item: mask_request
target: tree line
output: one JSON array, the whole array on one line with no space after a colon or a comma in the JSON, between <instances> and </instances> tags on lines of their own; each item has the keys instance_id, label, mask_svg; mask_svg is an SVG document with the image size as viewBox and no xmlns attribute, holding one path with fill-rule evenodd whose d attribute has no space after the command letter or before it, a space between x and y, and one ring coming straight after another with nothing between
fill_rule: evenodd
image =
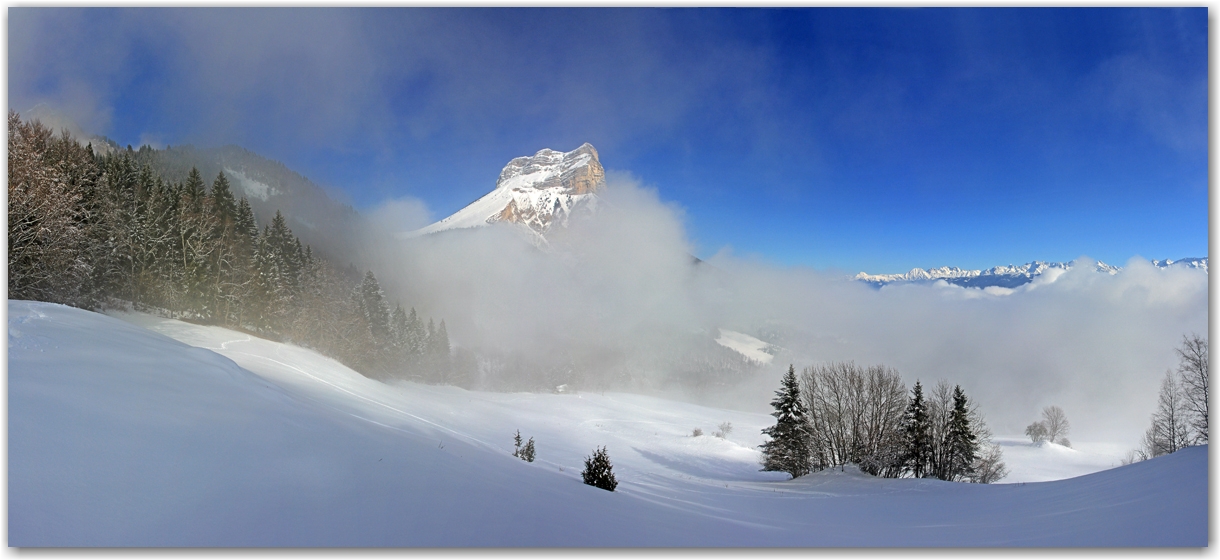
<instances>
[{"instance_id":1,"label":"tree line","mask_svg":"<svg viewBox=\"0 0 1220 560\"><path fill-rule=\"evenodd\" d=\"M131 149L99 156L65 132L57 135L37 121L23 122L17 113L9 111L9 238L8 298L56 302L92 310L127 301L137 309L177 318L233 328L315 349L368 376L379 379L406 378L432 382L452 382L451 349L444 320L437 325L396 304L392 308L371 270L362 276L351 266L341 269L317 255L294 235L281 212L262 228L245 197L236 197L223 171L208 186L194 168L183 182L166 181L147 165L138 165Z\"/></svg>"},{"instance_id":2,"label":"tree line","mask_svg":"<svg viewBox=\"0 0 1220 560\"><path fill-rule=\"evenodd\" d=\"M1150 426L1143 437L1140 448L1132 452L1124 462L1129 463L1168 454L1188 446L1208 444L1209 438L1209 363L1208 338L1193 334L1183 337L1181 347L1174 349L1180 361L1176 371L1166 371L1161 384L1156 408L1151 417Z\"/></svg>"},{"instance_id":3,"label":"tree line","mask_svg":"<svg viewBox=\"0 0 1220 560\"><path fill-rule=\"evenodd\" d=\"M832 467L855 464L865 473L888 478L909 477L987 483L998 481L1007 474L1000 448L991 441L992 435L976 405L970 402L961 388L941 381L925 396L921 382L916 382L909 395L896 370L882 366L861 367L851 362L808 366L799 377L790 365L772 402L776 424L762 431L771 438L761 446L763 471L788 472L793 478Z\"/></svg>"}]
</instances>

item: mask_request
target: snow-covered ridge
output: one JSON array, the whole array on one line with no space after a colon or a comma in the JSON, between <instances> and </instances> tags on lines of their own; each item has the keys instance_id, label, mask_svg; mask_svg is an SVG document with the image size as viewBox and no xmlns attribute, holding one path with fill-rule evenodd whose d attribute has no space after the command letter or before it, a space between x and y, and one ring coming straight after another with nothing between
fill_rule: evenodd
<instances>
[{"instance_id":1,"label":"snow-covered ridge","mask_svg":"<svg viewBox=\"0 0 1220 560\"><path fill-rule=\"evenodd\" d=\"M996 266L985 270L966 270L956 267L943 267L927 269L915 268L905 274L868 274L860 271L853 279L880 286L891 283L906 282L924 282L942 280L959 286L980 288L993 287L1011 288L1025 284L1046 272L1052 270L1066 271L1074 266L1077 261L1063 262L1035 261L1021 265ZM1183 266L1208 271L1208 257L1195 258L1155 260L1150 263L1161 269L1173 266ZM1122 267L1110 265L1097 260L1093 265L1097 271L1112 274L1118 273Z\"/></svg>"},{"instance_id":2,"label":"snow-covered ridge","mask_svg":"<svg viewBox=\"0 0 1220 560\"><path fill-rule=\"evenodd\" d=\"M485 226L498 222L509 222L523 225L539 237L557 223L565 227L571 215L579 211L591 211L596 208L597 194L605 185L604 173L595 148L586 143L573 151L561 152L549 149L541 150L531 157L519 157L511 160L501 173L494 190L450 216L426 227L407 233L403 237L415 237L447 230Z\"/></svg>"}]
</instances>

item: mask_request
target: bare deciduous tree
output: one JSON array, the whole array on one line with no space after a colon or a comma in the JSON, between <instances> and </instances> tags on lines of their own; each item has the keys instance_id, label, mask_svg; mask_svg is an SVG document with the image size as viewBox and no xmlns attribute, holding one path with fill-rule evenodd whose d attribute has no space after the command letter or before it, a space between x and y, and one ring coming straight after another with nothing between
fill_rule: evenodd
<instances>
[{"instance_id":1,"label":"bare deciduous tree","mask_svg":"<svg viewBox=\"0 0 1220 560\"><path fill-rule=\"evenodd\" d=\"M1167 371L1161 385L1157 408L1152 417L1152 424L1145 434L1143 442L1142 457L1149 458L1169 454L1190 444L1190 428L1185 400L1172 372Z\"/></svg>"},{"instance_id":2,"label":"bare deciduous tree","mask_svg":"<svg viewBox=\"0 0 1220 560\"><path fill-rule=\"evenodd\" d=\"M1192 443L1201 444L1208 442L1208 413L1209 385L1208 340L1193 333L1188 336L1184 336L1182 346L1176 350L1180 360L1177 372L1179 374L1184 403L1190 417L1188 423L1193 432Z\"/></svg>"},{"instance_id":3,"label":"bare deciduous tree","mask_svg":"<svg viewBox=\"0 0 1220 560\"><path fill-rule=\"evenodd\" d=\"M1044 408L1042 411L1042 424L1046 427L1046 440L1065 446L1066 438L1070 431L1070 425L1063 410L1057 406L1053 405Z\"/></svg>"},{"instance_id":4,"label":"bare deciduous tree","mask_svg":"<svg viewBox=\"0 0 1220 560\"><path fill-rule=\"evenodd\" d=\"M991 442L989 438L985 444L980 445L979 455L975 460L973 472L970 478L970 482L986 484L997 482L1005 477L1009 471L1002 459L1002 451L999 446ZM984 439L980 436L980 442Z\"/></svg>"},{"instance_id":5,"label":"bare deciduous tree","mask_svg":"<svg viewBox=\"0 0 1220 560\"><path fill-rule=\"evenodd\" d=\"M883 476L898 476L901 471L900 461L902 446L900 425L906 404L906 390L896 370L882 366L859 367L853 362L839 362L805 368L801 378L802 396L809 411L813 442L812 457L814 470L856 462L867 473Z\"/></svg>"},{"instance_id":6,"label":"bare deciduous tree","mask_svg":"<svg viewBox=\"0 0 1220 560\"><path fill-rule=\"evenodd\" d=\"M1045 425L1042 421L1037 421L1030 424L1025 430L1025 434L1030 438L1033 443L1039 443L1047 440L1047 430Z\"/></svg>"}]
</instances>

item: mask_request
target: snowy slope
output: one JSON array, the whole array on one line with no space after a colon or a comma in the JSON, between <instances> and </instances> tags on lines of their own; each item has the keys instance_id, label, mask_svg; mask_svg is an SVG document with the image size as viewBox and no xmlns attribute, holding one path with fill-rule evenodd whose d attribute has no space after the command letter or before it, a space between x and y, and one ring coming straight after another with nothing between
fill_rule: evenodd
<instances>
[{"instance_id":1,"label":"snowy slope","mask_svg":"<svg viewBox=\"0 0 1220 560\"><path fill-rule=\"evenodd\" d=\"M52 304L9 302L9 546L261 546L1015 546L1206 546L1207 537L1206 447L1065 481L985 486L925 480L883 480L851 472L823 472L788 482L783 474L758 472L756 447L769 417L622 394L493 394L407 384L387 388L313 352L224 330L133 314L117 319ZM581 459L598 445L607 445L620 485L613 494L579 483ZM512 431L537 438L538 462L525 463L510 456ZM689 436L725 420L736 427L727 439ZM145 324L173 338L131 324Z\"/></svg>"},{"instance_id":2,"label":"snowy slope","mask_svg":"<svg viewBox=\"0 0 1220 560\"><path fill-rule=\"evenodd\" d=\"M754 361L764 364L769 364L774 356L766 351L771 345L750 335L725 329L718 329L720 336L715 341L721 345L731 349Z\"/></svg>"},{"instance_id":3,"label":"snowy slope","mask_svg":"<svg viewBox=\"0 0 1220 560\"><path fill-rule=\"evenodd\" d=\"M596 194L604 185L604 171L598 159L597 150L587 143L570 152L543 149L531 157L515 158L503 169L494 190L450 216L423 228L403 234L404 238L416 237L448 230L485 226L498 222L508 222L523 225L535 234L542 235L554 224L566 225L571 215L582 209L591 211L596 207Z\"/></svg>"}]
</instances>

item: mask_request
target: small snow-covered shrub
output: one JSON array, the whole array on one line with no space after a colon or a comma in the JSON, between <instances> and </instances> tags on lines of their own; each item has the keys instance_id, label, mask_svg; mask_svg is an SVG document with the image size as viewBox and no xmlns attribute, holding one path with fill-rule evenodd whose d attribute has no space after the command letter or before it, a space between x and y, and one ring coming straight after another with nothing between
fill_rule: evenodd
<instances>
[{"instance_id":1,"label":"small snow-covered shrub","mask_svg":"<svg viewBox=\"0 0 1220 560\"><path fill-rule=\"evenodd\" d=\"M585 467L582 473L583 482L588 485L610 491L614 491L617 486L617 482L612 471L612 465L609 459L605 447L594 450L592 457L585 457Z\"/></svg>"},{"instance_id":2,"label":"small snow-covered shrub","mask_svg":"<svg viewBox=\"0 0 1220 560\"><path fill-rule=\"evenodd\" d=\"M692 437L698 437L703 435L703 432L701 428L694 428L692 431Z\"/></svg>"},{"instance_id":3,"label":"small snow-covered shrub","mask_svg":"<svg viewBox=\"0 0 1220 560\"><path fill-rule=\"evenodd\" d=\"M535 457L535 449L534 440L532 437L523 445L521 436L518 429L514 437L514 448L513 456L529 462L533 462Z\"/></svg>"},{"instance_id":4,"label":"small snow-covered shrub","mask_svg":"<svg viewBox=\"0 0 1220 560\"><path fill-rule=\"evenodd\" d=\"M724 439L732 432L732 426L730 422L725 422L718 425L719 430L713 434L716 437Z\"/></svg>"}]
</instances>

